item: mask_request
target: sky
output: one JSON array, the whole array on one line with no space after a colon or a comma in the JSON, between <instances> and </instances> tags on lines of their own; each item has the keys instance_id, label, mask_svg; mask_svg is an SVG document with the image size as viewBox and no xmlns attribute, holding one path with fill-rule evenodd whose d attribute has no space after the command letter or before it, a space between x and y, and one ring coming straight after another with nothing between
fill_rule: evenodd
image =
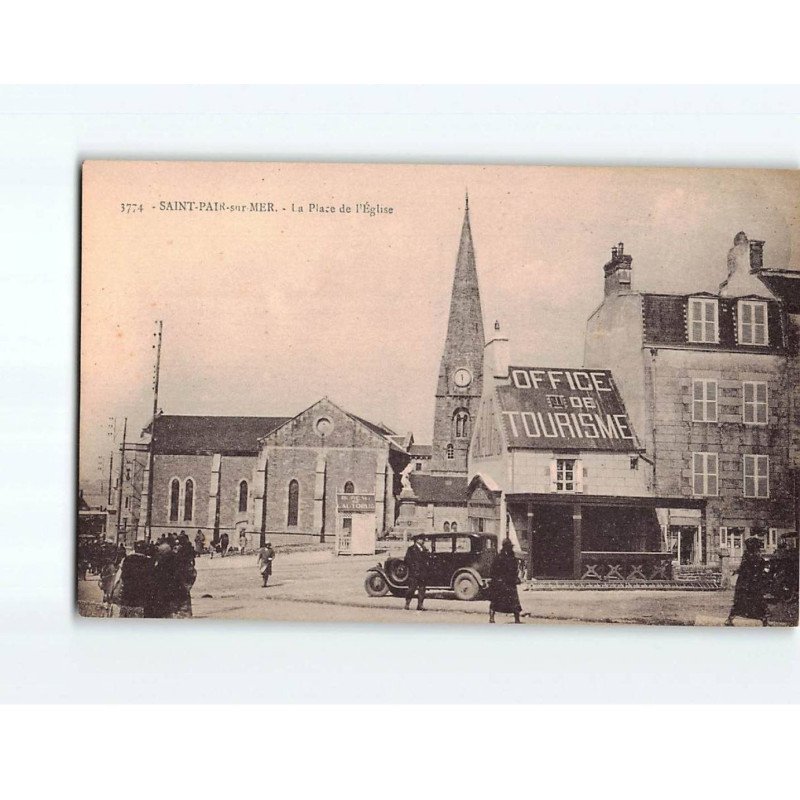
<instances>
[{"instance_id":1,"label":"sky","mask_svg":"<svg viewBox=\"0 0 800 800\"><path fill-rule=\"evenodd\" d=\"M762 170L164 162L87 162L83 172L81 296L80 483L98 481L108 471L108 456L128 416L128 441L136 440L151 415L155 320L163 320L159 407L167 414L293 416L325 395L349 411L427 443L431 439L436 385L467 189L486 334L498 319L511 344L512 363L573 368L582 365L585 321L603 299L603 265L619 240L633 259L633 290L668 292L714 291L726 275L727 253L738 230L765 241L765 267L800 269L800 176L796 171ZM168 210L167 203L207 203L203 210ZM392 209L392 213L356 213L357 203ZM250 211L250 203L271 203L275 211ZM337 209L334 213L311 211L310 204Z\"/></svg>"}]
</instances>

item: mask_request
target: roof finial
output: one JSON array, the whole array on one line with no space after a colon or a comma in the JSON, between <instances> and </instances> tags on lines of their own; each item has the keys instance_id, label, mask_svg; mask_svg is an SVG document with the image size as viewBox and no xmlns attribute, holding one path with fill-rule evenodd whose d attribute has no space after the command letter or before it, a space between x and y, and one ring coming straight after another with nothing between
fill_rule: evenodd
<instances>
[{"instance_id":1,"label":"roof finial","mask_svg":"<svg viewBox=\"0 0 800 800\"><path fill-rule=\"evenodd\" d=\"M465 211L468 212L469 208L469 204L468 189L465 189Z\"/></svg>"}]
</instances>

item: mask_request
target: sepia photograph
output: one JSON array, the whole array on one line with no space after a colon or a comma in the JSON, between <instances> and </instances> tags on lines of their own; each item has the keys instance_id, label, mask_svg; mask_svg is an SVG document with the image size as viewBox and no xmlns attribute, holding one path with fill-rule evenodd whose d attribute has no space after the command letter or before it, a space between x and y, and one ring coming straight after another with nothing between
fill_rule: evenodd
<instances>
[{"instance_id":1,"label":"sepia photograph","mask_svg":"<svg viewBox=\"0 0 800 800\"><path fill-rule=\"evenodd\" d=\"M800 173L792 170L145 161L85 161L82 166L77 517L75 540L77 613L84 617L448 624L609 624L784 627L798 625L798 540L800 445Z\"/></svg>"}]
</instances>

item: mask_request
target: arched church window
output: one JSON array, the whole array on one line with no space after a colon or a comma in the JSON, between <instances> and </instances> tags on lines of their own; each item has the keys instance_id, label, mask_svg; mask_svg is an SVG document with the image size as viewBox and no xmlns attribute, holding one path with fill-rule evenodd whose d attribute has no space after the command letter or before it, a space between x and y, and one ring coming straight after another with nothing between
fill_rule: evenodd
<instances>
[{"instance_id":1,"label":"arched church window","mask_svg":"<svg viewBox=\"0 0 800 800\"><path fill-rule=\"evenodd\" d=\"M451 525L451 532L455 533L458 532L458 527L457 522L454 521Z\"/></svg>"},{"instance_id":2,"label":"arched church window","mask_svg":"<svg viewBox=\"0 0 800 800\"><path fill-rule=\"evenodd\" d=\"M450 532L450 524L449 522L445 522L443 526L444 533L445 532Z\"/></svg>"},{"instance_id":3,"label":"arched church window","mask_svg":"<svg viewBox=\"0 0 800 800\"><path fill-rule=\"evenodd\" d=\"M288 503L287 526L297 526L298 522L299 494L299 484L297 480L293 479L289 482L288 493Z\"/></svg>"},{"instance_id":4,"label":"arched church window","mask_svg":"<svg viewBox=\"0 0 800 800\"><path fill-rule=\"evenodd\" d=\"M183 517L184 521L191 521L193 517L193 505L194 483L192 479L188 478L185 483L184 504L184 513Z\"/></svg>"},{"instance_id":5,"label":"arched church window","mask_svg":"<svg viewBox=\"0 0 800 800\"><path fill-rule=\"evenodd\" d=\"M239 485L238 502L238 510L241 514L247 511L248 503L248 484L246 480L242 480Z\"/></svg>"},{"instance_id":6,"label":"arched church window","mask_svg":"<svg viewBox=\"0 0 800 800\"><path fill-rule=\"evenodd\" d=\"M469 437L469 413L464 409L458 409L454 414L454 429L455 437L460 439Z\"/></svg>"},{"instance_id":7,"label":"arched church window","mask_svg":"<svg viewBox=\"0 0 800 800\"><path fill-rule=\"evenodd\" d=\"M173 478L170 484L170 495L169 516L169 520L173 522L178 520L179 508L180 484L179 478Z\"/></svg>"},{"instance_id":8,"label":"arched church window","mask_svg":"<svg viewBox=\"0 0 800 800\"><path fill-rule=\"evenodd\" d=\"M353 494L354 492L354 486L353 482L349 481L347 481L344 486L344 493L347 494Z\"/></svg>"},{"instance_id":9,"label":"arched church window","mask_svg":"<svg viewBox=\"0 0 800 800\"><path fill-rule=\"evenodd\" d=\"M454 447L452 443L449 443L446 448L446 457L449 461L454 459Z\"/></svg>"}]
</instances>

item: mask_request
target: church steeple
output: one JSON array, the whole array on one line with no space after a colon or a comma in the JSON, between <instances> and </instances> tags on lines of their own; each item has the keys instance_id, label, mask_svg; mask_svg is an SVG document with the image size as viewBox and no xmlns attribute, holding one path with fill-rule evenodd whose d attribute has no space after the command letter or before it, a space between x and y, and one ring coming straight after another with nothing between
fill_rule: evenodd
<instances>
[{"instance_id":1,"label":"church steeple","mask_svg":"<svg viewBox=\"0 0 800 800\"><path fill-rule=\"evenodd\" d=\"M467 474L467 455L473 422L482 391L482 371L484 340L484 332L475 254L469 214L468 193L465 197L465 208L452 288L447 330L437 386L431 471L436 472Z\"/></svg>"}]
</instances>

